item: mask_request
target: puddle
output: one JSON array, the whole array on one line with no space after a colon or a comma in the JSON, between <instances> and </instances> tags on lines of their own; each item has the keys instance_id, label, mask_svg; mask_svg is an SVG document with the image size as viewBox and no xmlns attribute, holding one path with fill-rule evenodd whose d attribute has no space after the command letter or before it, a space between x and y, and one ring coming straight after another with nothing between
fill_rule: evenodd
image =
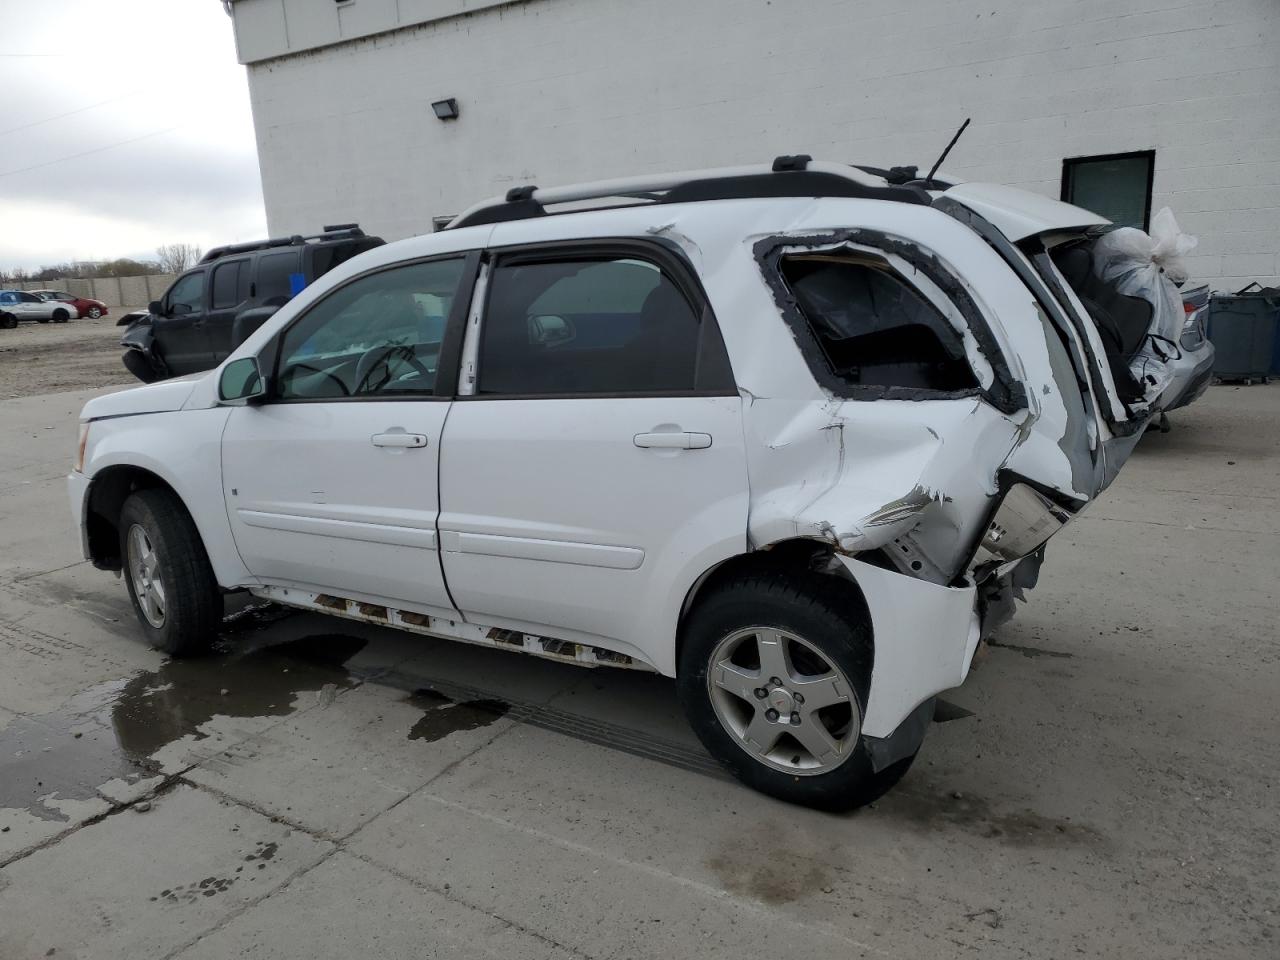
<instances>
[{"instance_id":1,"label":"puddle","mask_svg":"<svg viewBox=\"0 0 1280 960\"><path fill-rule=\"evenodd\" d=\"M44 819L67 820L57 805L59 801L92 799L104 783L116 778L131 781L158 774L152 756L162 747L189 734L200 740L208 736L199 729L214 717L283 717L293 712L296 696L307 692L350 687L357 682L343 666L367 641L344 635L314 635L287 642L195 660L172 660L132 678L100 684L73 697L56 712L34 717L16 717L0 734L0 807L22 808ZM270 614L249 612L250 621Z\"/></svg>"},{"instance_id":2,"label":"puddle","mask_svg":"<svg viewBox=\"0 0 1280 960\"><path fill-rule=\"evenodd\" d=\"M435 690L421 689L408 697L405 702L423 708L424 714L409 731L408 738L414 740L436 741L452 733L477 729L491 724L506 714L511 705L499 699L477 699L458 701Z\"/></svg>"}]
</instances>

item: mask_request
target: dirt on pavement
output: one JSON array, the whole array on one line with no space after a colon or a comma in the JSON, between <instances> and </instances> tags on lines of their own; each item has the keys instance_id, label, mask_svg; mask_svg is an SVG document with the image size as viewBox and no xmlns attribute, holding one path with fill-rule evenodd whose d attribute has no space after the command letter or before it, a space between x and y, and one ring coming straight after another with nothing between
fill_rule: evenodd
<instances>
[{"instance_id":1,"label":"dirt on pavement","mask_svg":"<svg viewBox=\"0 0 1280 960\"><path fill-rule=\"evenodd\" d=\"M64 324L23 322L15 329L0 329L0 398L12 398L117 384L128 385L139 383L122 365L119 339L126 328L116 326L117 318L139 307L112 308L109 315L98 320L84 319L70 321Z\"/></svg>"}]
</instances>

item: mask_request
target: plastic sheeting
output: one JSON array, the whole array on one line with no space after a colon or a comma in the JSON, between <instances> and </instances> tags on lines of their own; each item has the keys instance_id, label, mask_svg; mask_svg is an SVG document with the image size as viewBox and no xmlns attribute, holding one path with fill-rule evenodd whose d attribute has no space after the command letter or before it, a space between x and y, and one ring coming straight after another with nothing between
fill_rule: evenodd
<instances>
[{"instance_id":1,"label":"plastic sheeting","mask_svg":"<svg viewBox=\"0 0 1280 960\"><path fill-rule=\"evenodd\" d=\"M1113 286L1119 293L1144 299L1153 306L1152 319L1143 344L1130 361L1130 371L1143 384L1147 399L1153 399L1163 391L1175 372L1169 360L1180 356L1179 340L1185 317L1181 296L1175 284L1184 282L1189 276L1182 258L1196 246L1198 239L1182 232L1170 208L1164 207L1153 217L1150 234L1135 228L1119 228L1100 237L1094 246L1093 267L1098 279Z\"/></svg>"}]
</instances>

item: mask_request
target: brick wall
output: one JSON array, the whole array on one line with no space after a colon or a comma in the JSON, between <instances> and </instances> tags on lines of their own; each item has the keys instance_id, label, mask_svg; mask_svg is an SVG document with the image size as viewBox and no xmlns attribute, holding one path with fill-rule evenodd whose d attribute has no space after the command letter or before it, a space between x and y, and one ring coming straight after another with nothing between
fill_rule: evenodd
<instances>
[{"instance_id":1,"label":"brick wall","mask_svg":"<svg viewBox=\"0 0 1280 960\"><path fill-rule=\"evenodd\" d=\"M947 163L948 172L967 179L1000 181L1057 197L1064 157L1155 149L1154 210L1166 204L1201 242L1191 261L1194 274L1225 290L1255 279L1274 283L1280 271L1280 5L1273 0L924 0L916 5L887 0L650 0L634 4L597 0L534 0L253 64L248 69L271 234L311 231L325 223L355 221L389 239L430 231L432 216L451 214L520 182L552 184L654 171L768 160L781 152L879 164L930 164L966 115L974 121ZM443 124L431 115L430 101L452 96L461 104L461 119Z\"/></svg>"}]
</instances>

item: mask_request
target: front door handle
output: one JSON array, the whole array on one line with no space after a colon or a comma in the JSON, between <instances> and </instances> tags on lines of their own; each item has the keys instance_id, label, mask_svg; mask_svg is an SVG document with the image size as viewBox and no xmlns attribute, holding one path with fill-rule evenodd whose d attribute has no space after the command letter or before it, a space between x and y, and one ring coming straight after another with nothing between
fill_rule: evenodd
<instances>
[{"instance_id":1,"label":"front door handle","mask_svg":"<svg viewBox=\"0 0 1280 960\"><path fill-rule=\"evenodd\" d=\"M712 444L711 434L694 432L655 432L636 434L633 438L634 445L643 448L674 449L702 449L709 448Z\"/></svg>"},{"instance_id":2,"label":"front door handle","mask_svg":"<svg viewBox=\"0 0 1280 960\"><path fill-rule=\"evenodd\" d=\"M428 440L426 435L409 433L402 432L389 432L372 435L371 442L374 446L394 448L421 448L427 446Z\"/></svg>"}]
</instances>

